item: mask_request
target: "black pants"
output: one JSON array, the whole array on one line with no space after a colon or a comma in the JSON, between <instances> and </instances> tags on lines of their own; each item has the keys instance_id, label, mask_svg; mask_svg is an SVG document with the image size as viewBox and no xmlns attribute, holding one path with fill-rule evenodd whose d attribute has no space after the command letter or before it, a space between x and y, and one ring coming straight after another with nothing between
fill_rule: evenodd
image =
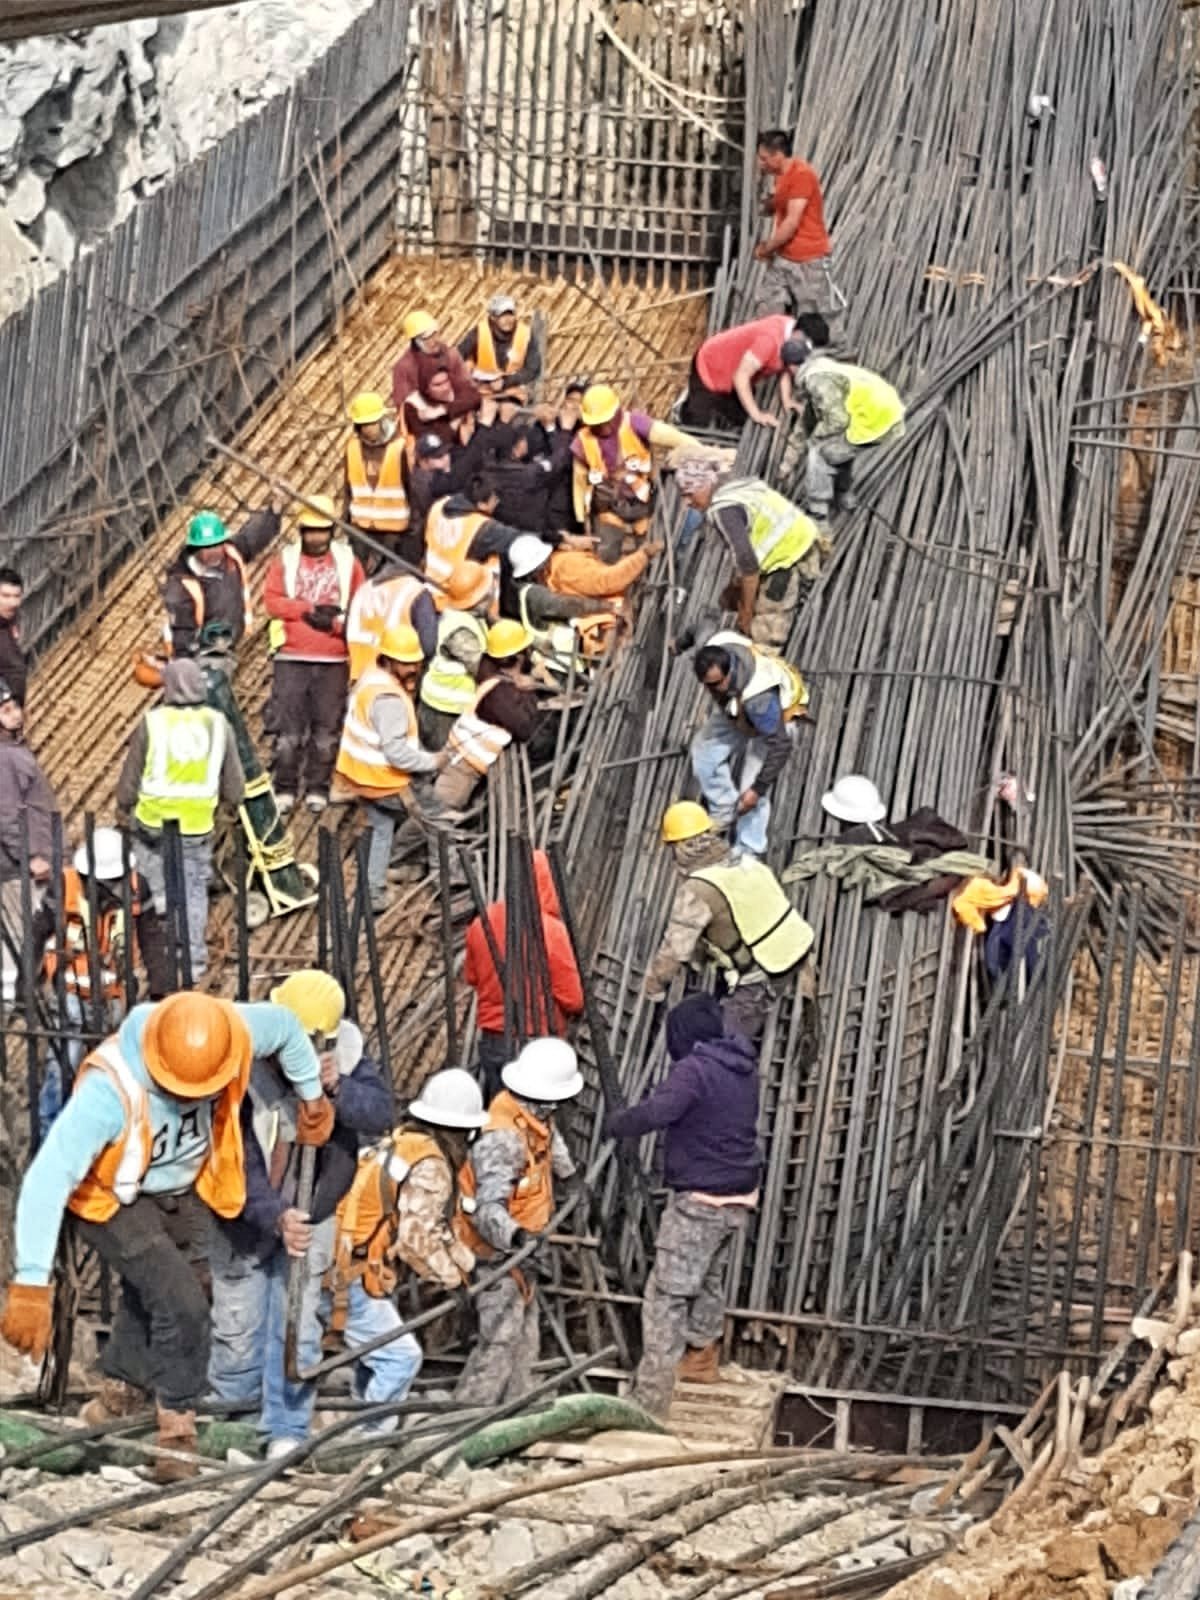
<instances>
[{"instance_id":1,"label":"black pants","mask_svg":"<svg viewBox=\"0 0 1200 1600\"><path fill-rule=\"evenodd\" d=\"M347 707L349 669L346 661L306 662L279 658L275 659L271 709L271 728L275 735L273 782L277 791L294 795L298 791L304 762L307 792L327 795Z\"/></svg>"},{"instance_id":2,"label":"black pants","mask_svg":"<svg viewBox=\"0 0 1200 1600\"><path fill-rule=\"evenodd\" d=\"M208 1211L192 1192L175 1196L141 1196L103 1224L74 1219L80 1236L121 1279L121 1298L100 1364L105 1374L152 1393L166 1410L190 1411L206 1390L210 1340L210 1308L205 1285Z\"/></svg>"},{"instance_id":3,"label":"black pants","mask_svg":"<svg viewBox=\"0 0 1200 1600\"><path fill-rule=\"evenodd\" d=\"M511 1058L510 1052L505 1048L505 1034L480 1030L478 1037L476 1076L484 1096L485 1106L504 1088L500 1074L503 1067Z\"/></svg>"},{"instance_id":4,"label":"black pants","mask_svg":"<svg viewBox=\"0 0 1200 1600\"><path fill-rule=\"evenodd\" d=\"M686 394L680 414L682 426L705 429L719 426L740 430L747 419L745 409L736 393L721 394L708 389L700 378L694 357L689 374Z\"/></svg>"}]
</instances>

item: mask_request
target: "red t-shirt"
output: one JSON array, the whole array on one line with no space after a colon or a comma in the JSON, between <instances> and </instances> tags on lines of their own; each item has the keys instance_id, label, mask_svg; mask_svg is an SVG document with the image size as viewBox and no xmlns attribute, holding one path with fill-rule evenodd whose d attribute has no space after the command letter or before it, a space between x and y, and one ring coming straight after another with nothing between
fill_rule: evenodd
<instances>
[{"instance_id":1,"label":"red t-shirt","mask_svg":"<svg viewBox=\"0 0 1200 1600\"><path fill-rule=\"evenodd\" d=\"M794 261L806 261L830 255L831 247L823 216L823 199L819 179L813 167L798 157L790 160L776 179L773 198L775 220L777 227L783 219L790 201L799 199L806 202L797 231L779 253L782 258Z\"/></svg>"},{"instance_id":2,"label":"red t-shirt","mask_svg":"<svg viewBox=\"0 0 1200 1600\"><path fill-rule=\"evenodd\" d=\"M761 365L755 379L776 376L783 371L780 348L794 331L795 323L793 317L777 314L732 327L707 339L700 347L696 356L696 368L703 384L712 393L728 394L734 392L734 376L745 353L751 352Z\"/></svg>"}]
</instances>

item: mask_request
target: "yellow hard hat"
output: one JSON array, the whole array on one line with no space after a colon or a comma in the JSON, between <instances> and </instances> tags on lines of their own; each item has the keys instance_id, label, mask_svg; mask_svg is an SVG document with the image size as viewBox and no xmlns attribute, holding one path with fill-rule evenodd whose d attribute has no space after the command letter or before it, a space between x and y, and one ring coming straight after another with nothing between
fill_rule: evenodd
<instances>
[{"instance_id":1,"label":"yellow hard hat","mask_svg":"<svg viewBox=\"0 0 1200 1600\"><path fill-rule=\"evenodd\" d=\"M373 391L362 391L351 400L349 408L349 416L352 423L357 426L381 421L386 413L386 404L383 396Z\"/></svg>"},{"instance_id":2,"label":"yellow hard hat","mask_svg":"<svg viewBox=\"0 0 1200 1600\"><path fill-rule=\"evenodd\" d=\"M426 310L417 310L409 313L405 318L402 327L403 337L409 341L438 332L438 321Z\"/></svg>"},{"instance_id":3,"label":"yellow hard hat","mask_svg":"<svg viewBox=\"0 0 1200 1600\"><path fill-rule=\"evenodd\" d=\"M522 622L509 619L502 619L489 626L486 641L486 652L489 657L498 660L512 659L530 646L533 635Z\"/></svg>"},{"instance_id":4,"label":"yellow hard hat","mask_svg":"<svg viewBox=\"0 0 1200 1600\"><path fill-rule=\"evenodd\" d=\"M337 519L336 507L333 499L325 495L313 495L308 498L311 503L302 505L298 518L298 526L303 529L325 529L331 527Z\"/></svg>"},{"instance_id":5,"label":"yellow hard hat","mask_svg":"<svg viewBox=\"0 0 1200 1600\"><path fill-rule=\"evenodd\" d=\"M588 426L601 425L611 420L619 411L621 402L617 391L608 385L600 384L589 387L584 393L581 404L581 414L583 422Z\"/></svg>"},{"instance_id":6,"label":"yellow hard hat","mask_svg":"<svg viewBox=\"0 0 1200 1600\"><path fill-rule=\"evenodd\" d=\"M424 661L425 655L416 631L410 624L397 624L388 628L383 632L378 648L378 655L401 663L418 664Z\"/></svg>"},{"instance_id":7,"label":"yellow hard hat","mask_svg":"<svg viewBox=\"0 0 1200 1600\"><path fill-rule=\"evenodd\" d=\"M673 803L664 813L661 826L661 836L664 843L673 844L696 838L710 831L712 827L712 820L702 805L692 801L684 800Z\"/></svg>"},{"instance_id":8,"label":"yellow hard hat","mask_svg":"<svg viewBox=\"0 0 1200 1600\"><path fill-rule=\"evenodd\" d=\"M302 969L293 973L269 992L271 1002L285 1007L293 1013L308 1034L334 1035L345 1012L345 996L342 986L330 974L318 969Z\"/></svg>"}]
</instances>

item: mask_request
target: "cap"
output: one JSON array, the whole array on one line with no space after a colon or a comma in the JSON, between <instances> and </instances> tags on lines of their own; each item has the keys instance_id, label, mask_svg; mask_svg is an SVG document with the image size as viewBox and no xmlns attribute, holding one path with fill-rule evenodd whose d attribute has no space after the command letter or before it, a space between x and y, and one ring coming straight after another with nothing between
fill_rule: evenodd
<instances>
[{"instance_id":1,"label":"cap","mask_svg":"<svg viewBox=\"0 0 1200 1600\"><path fill-rule=\"evenodd\" d=\"M416 449L418 460L426 460L450 453L451 446L437 434L428 433L423 435L418 439Z\"/></svg>"},{"instance_id":2,"label":"cap","mask_svg":"<svg viewBox=\"0 0 1200 1600\"><path fill-rule=\"evenodd\" d=\"M491 297L487 304L486 310L489 317L494 317L514 313L517 308L515 299L510 294L500 293Z\"/></svg>"}]
</instances>

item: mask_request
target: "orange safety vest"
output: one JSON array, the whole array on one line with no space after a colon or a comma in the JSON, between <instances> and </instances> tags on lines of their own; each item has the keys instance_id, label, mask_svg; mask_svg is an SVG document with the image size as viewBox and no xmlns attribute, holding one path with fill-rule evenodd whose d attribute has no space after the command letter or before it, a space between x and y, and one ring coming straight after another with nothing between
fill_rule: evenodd
<instances>
[{"instance_id":1,"label":"orange safety vest","mask_svg":"<svg viewBox=\"0 0 1200 1600\"><path fill-rule=\"evenodd\" d=\"M151 1163L154 1135L149 1108L149 1093L122 1056L116 1035L106 1040L83 1060L76 1076L74 1093L90 1071L103 1071L116 1090L124 1109L125 1125L121 1135L102 1150L67 1202L69 1210L86 1220L101 1223L111 1220L121 1205L136 1201ZM247 1039L242 1072L225 1087L213 1106L211 1144L194 1186L197 1194L217 1215L230 1219L239 1215L246 1201L244 1152L239 1111L248 1086L252 1053ZM239 1017L232 1016L231 1026L245 1028Z\"/></svg>"},{"instance_id":2,"label":"orange safety vest","mask_svg":"<svg viewBox=\"0 0 1200 1600\"><path fill-rule=\"evenodd\" d=\"M476 510L456 517L447 517L444 510L448 497L443 497L430 508L426 523L425 571L431 580L445 590L455 571L467 562L469 549L476 534L489 518ZM493 572L498 570L497 558L492 556L483 564Z\"/></svg>"},{"instance_id":3,"label":"orange safety vest","mask_svg":"<svg viewBox=\"0 0 1200 1600\"><path fill-rule=\"evenodd\" d=\"M489 321L486 316L477 324L476 337L475 370L477 375L487 378L493 378L518 372L523 367L530 343L531 329L529 323L521 322L517 325L504 367L499 363Z\"/></svg>"},{"instance_id":4,"label":"orange safety vest","mask_svg":"<svg viewBox=\"0 0 1200 1600\"><path fill-rule=\"evenodd\" d=\"M400 1189L412 1168L423 1159L446 1159L433 1137L415 1130L400 1130L387 1142L362 1154L350 1189L336 1208L337 1232L331 1283L335 1295L360 1278L366 1293L375 1298L388 1298L396 1288L398 1275L394 1260L398 1219Z\"/></svg>"},{"instance_id":5,"label":"orange safety vest","mask_svg":"<svg viewBox=\"0 0 1200 1600\"><path fill-rule=\"evenodd\" d=\"M413 604L425 587L417 577L403 574L385 579L374 579L360 585L351 603L346 619L344 634L349 656L350 679L353 684L375 663L380 640L384 632L394 626L410 623Z\"/></svg>"},{"instance_id":6,"label":"orange safety vest","mask_svg":"<svg viewBox=\"0 0 1200 1600\"><path fill-rule=\"evenodd\" d=\"M490 679L476 691L471 710L460 713L450 728L445 745L451 756L450 766L465 764L480 776L484 775L512 742L512 735L506 730L480 717L477 712L483 700L500 680Z\"/></svg>"},{"instance_id":7,"label":"orange safety vest","mask_svg":"<svg viewBox=\"0 0 1200 1600\"><path fill-rule=\"evenodd\" d=\"M366 531L397 533L405 531L410 523L409 503L403 481L404 439L399 434L387 443L373 482L362 442L356 432L348 439L346 453L346 473L350 491L349 519L353 525Z\"/></svg>"},{"instance_id":8,"label":"orange safety vest","mask_svg":"<svg viewBox=\"0 0 1200 1600\"><path fill-rule=\"evenodd\" d=\"M591 429L585 426L580 431L579 436L588 472L589 487L587 503L590 510L592 489L599 484L610 481L620 482L634 498L649 506L652 493L651 477L653 465L649 447L634 431L629 413L622 411L618 434L620 463L615 474L607 467L600 442Z\"/></svg>"},{"instance_id":9,"label":"orange safety vest","mask_svg":"<svg viewBox=\"0 0 1200 1600\"><path fill-rule=\"evenodd\" d=\"M203 629L206 613L206 603L203 581L192 575L185 575L180 578L180 584L193 603L196 631ZM254 626L254 616L245 560L235 546L230 543L225 546L226 552L240 571L243 598L245 631L249 632ZM165 630L165 636L169 641L171 634L169 618Z\"/></svg>"},{"instance_id":10,"label":"orange safety vest","mask_svg":"<svg viewBox=\"0 0 1200 1600\"><path fill-rule=\"evenodd\" d=\"M518 1226L529 1232L543 1232L553 1212L553 1177L550 1128L540 1121L507 1090L502 1090L491 1103L482 1136L491 1131L510 1131L519 1134L525 1146L525 1167L508 1202L509 1213ZM454 1220L455 1235L479 1257L489 1259L497 1253L479 1235L471 1219L475 1208L476 1178L469 1156L459 1171L459 1207Z\"/></svg>"},{"instance_id":11,"label":"orange safety vest","mask_svg":"<svg viewBox=\"0 0 1200 1600\"><path fill-rule=\"evenodd\" d=\"M89 906L80 875L72 868L64 868L62 884L63 906L63 945L60 951L54 933L47 939L43 964L43 975L48 982L53 982L61 957L64 962L64 984L66 991L89 999L91 994L91 968L89 958ZM120 934L125 935L123 906L117 905L100 912L97 927L96 945L102 997L107 1000L124 998L124 985L113 950ZM141 912L134 893L131 898L131 913L135 918Z\"/></svg>"},{"instance_id":12,"label":"orange safety vest","mask_svg":"<svg viewBox=\"0 0 1200 1600\"><path fill-rule=\"evenodd\" d=\"M383 751L382 742L371 721L371 712L376 699L385 696L401 698L407 711L409 737L415 740L418 736L417 718L412 700L390 673L376 665L366 671L356 685L351 695L336 763L336 772L345 785L366 799L380 799L397 795L408 789L411 781L410 774L390 766Z\"/></svg>"}]
</instances>

